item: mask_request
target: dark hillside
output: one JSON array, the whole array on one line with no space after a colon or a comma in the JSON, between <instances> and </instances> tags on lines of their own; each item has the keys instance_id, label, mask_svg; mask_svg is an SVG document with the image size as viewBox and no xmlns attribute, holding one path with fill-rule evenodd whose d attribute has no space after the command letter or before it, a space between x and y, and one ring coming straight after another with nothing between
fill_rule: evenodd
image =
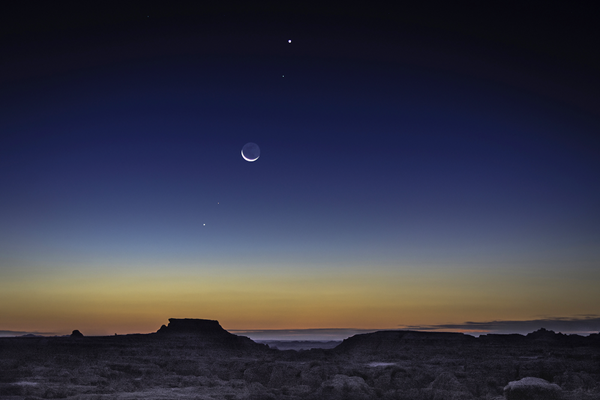
<instances>
[{"instance_id":1,"label":"dark hillside","mask_svg":"<svg viewBox=\"0 0 600 400\"><path fill-rule=\"evenodd\" d=\"M525 347L529 348L546 346L571 348L580 347L600 347L600 334L594 334L586 337L577 335L567 335L543 329L525 335L515 334L504 335L500 334L491 334L475 337L461 333L433 332L407 331L403 330L395 331L380 331L372 333L355 335L345 340L335 348L337 354L357 353L372 354L385 354L403 349L407 347L438 346L444 346L449 348L466 347L479 347L483 346L492 347L498 346Z\"/></svg>"},{"instance_id":2,"label":"dark hillside","mask_svg":"<svg viewBox=\"0 0 600 400\"><path fill-rule=\"evenodd\" d=\"M85 336L0 338L0 399L33 400L62 398L83 400L136 399L212 399L219 400L248 399L316 400L325 399L444 400L451 399L503 400L505 387L524 378L539 378L558 388L564 400L600 400L600 335L580 336L559 334L544 330L525 335L484 335L478 338L458 333L399 331L383 331L350 337L334 349L290 350L280 351L227 332L214 320L171 319L168 326L163 326L157 333L98 337Z\"/></svg>"},{"instance_id":3,"label":"dark hillside","mask_svg":"<svg viewBox=\"0 0 600 400\"><path fill-rule=\"evenodd\" d=\"M345 340L334 349L339 354L359 351L367 353L384 353L397 350L404 346L452 346L469 344L475 342L475 338L461 333L431 332L407 331L402 330L400 331L380 331L372 333L355 335Z\"/></svg>"}]
</instances>

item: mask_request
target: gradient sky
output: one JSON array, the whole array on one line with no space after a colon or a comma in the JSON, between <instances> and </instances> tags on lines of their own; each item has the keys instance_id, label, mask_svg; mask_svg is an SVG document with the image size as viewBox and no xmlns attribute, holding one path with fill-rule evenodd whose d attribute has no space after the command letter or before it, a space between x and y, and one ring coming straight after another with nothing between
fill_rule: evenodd
<instances>
[{"instance_id":1,"label":"gradient sky","mask_svg":"<svg viewBox=\"0 0 600 400\"><path fill-rule=\"evenodd\" d=\"M50 4L26 17L17 10L0 43L5 57L0 67L0 331L64 334L77 329L88 335L155 331L170 318L215 318L228 330L344 328L363 329L435 328L468 331L493 331L490 321L595 321L600 314L600 67L589 51L599 44L586 34L587 10L576 10L562 27L542 19L562 12L552 8L537 21L525 2L515 17L512 8L475 10L461 20L461 10L373 10L320 8L221 8L217 5L167 8L150 2L141 7L61 10ZM261 148L261 159L249 164L239 155L243 144L255 141Z\"/></svg>"}]
</instances>

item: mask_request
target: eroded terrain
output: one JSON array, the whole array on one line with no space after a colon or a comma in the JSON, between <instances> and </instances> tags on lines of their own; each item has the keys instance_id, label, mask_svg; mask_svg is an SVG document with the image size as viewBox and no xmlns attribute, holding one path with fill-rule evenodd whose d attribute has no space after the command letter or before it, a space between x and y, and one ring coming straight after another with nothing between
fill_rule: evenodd
<instances>
[{"instance_id":1,"label":"eroded terrain","mask_svg":"<svg viewBox=\"0 0 600 400\"><path fill-rule=\"evenodd\" d=\"M0 338L0 399L228 399L423 399L433 400L456 399L503 399L503 389L509 382L526 377L539 377L562 387L564 399L583 400L600 399L600 346L591 341L574 344L552 340L554 333L546 331L540 340L492 340L487 342L456 337L444 338L431 333L414 335L358 335L345 341L334 349L317 349L301 351L280 351L246 340L233 340L200 335L134 335L107 337Z\"/></svg>"}]
</instances>

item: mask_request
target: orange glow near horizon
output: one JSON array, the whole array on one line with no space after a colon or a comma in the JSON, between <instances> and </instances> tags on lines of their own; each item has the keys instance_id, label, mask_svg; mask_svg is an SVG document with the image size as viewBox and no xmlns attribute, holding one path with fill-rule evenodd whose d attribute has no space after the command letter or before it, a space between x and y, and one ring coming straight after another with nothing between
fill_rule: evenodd
<instances>
[{"instance_id":1,"label":"orange glow near horizon","mask_svg":"<svg viewBox=\"0 0 600 400\"><path fill-rule=\"evenodd\" d=\"M155 332L171 318L192 318L215 319L227 330L342 328L369 329L400 329L404 326L430 325L506 319L525 319L541 315L560 315L593 313L594 285L572 277L556 276L537 286L524 274L511 278L506 274L474 274L468 269L450 271L407 268L400 270L373 269L368 272L350 268L343 275L332 269L319 273L291 274L287 272L276 273L218 272L137 275L132 273L92 274L67 272L50 276L42 274L18 279L18 284L0 283L0 325L6 330L44 332L54 334L66 334L76 328L88 335L98 335Z\"/></svg>"}]
</instances>

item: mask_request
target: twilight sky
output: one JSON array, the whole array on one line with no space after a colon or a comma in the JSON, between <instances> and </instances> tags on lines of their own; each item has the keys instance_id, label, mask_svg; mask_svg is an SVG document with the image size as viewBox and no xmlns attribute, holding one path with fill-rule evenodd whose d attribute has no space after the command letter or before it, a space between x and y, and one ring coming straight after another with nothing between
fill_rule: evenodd
<instances>
[{"instance_id":1,"label":"twilight sky","mask_svg":"<svg viewBox=\"0 0 600 400\"><path fill-rule=\"evenodd\" d=\"M247 331L345 329L435 329L471 332L529 332L543 326L562 332L600 332L600 63L594 55L598 37L590 36L589 9L535 11L527 2L490 9L382 9L264 6L233 5L171 6L132 3L125 7L77 8L49 5L35 11L11 10L0 43L0 230L0 334L31 332L65 334L76 328L88 335L155 331L170 318L216 318L225 329ZM262 156L254 163L245 162L239 153L246 142L258 143Z\"/></svg>"}]
</instances>

